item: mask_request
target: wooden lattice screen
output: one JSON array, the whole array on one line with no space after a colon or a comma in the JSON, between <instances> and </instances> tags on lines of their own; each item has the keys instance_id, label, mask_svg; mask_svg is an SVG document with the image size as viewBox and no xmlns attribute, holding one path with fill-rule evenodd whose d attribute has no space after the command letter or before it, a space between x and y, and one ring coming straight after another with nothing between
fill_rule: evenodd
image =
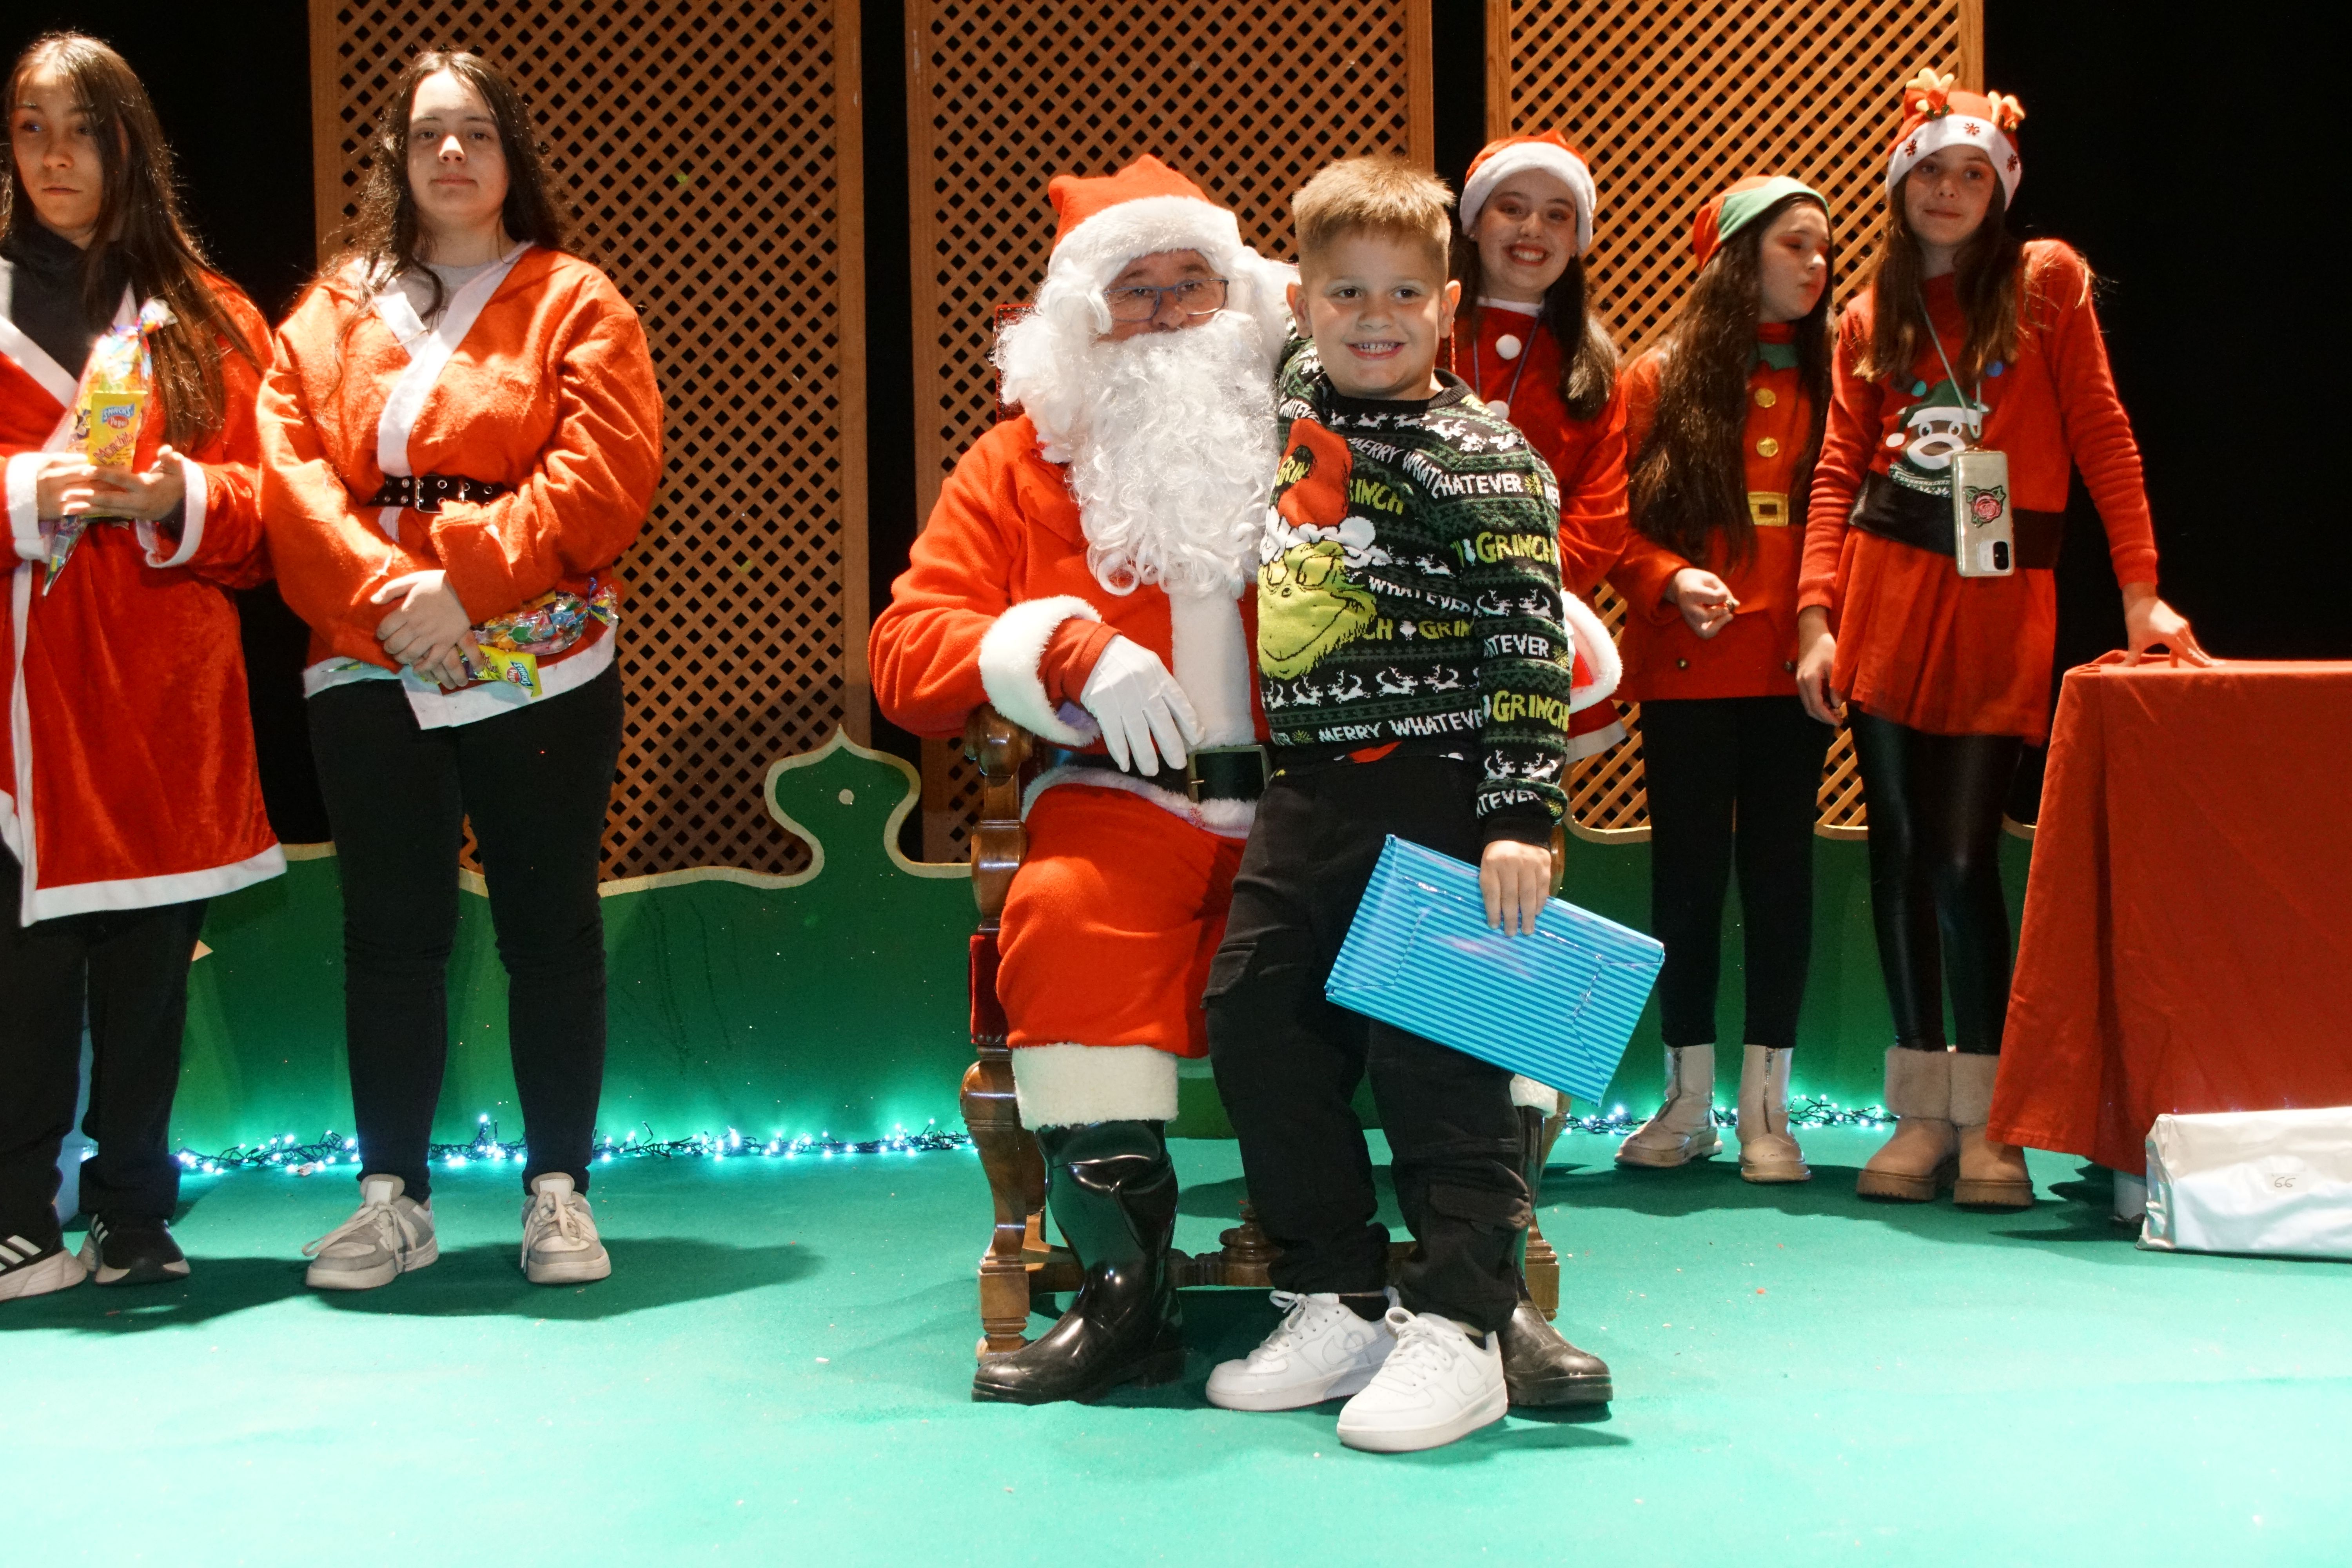
<instances>
[{"instance_id":1,"label":"wooden lattice screen","mask_svg":"<svg viewBox=\"0 0 2352 1568\"><path fill-rule=\"evenodd\" d=\"M1489 133L1557 128L1589 155L1601 193L1593 264L1600 307L1625 352L1638 353L1669 317L1693 276L1689 227L1700 202L1735 179L1752 173L1792 173L1824 193L1840 237L1840 292L1868 257L1880 199L1884 152L1896 127L1895 87L1924 63L1981 85L1981 0L1488 0ZM1647 837L1637 709L1622 704L1633 740L1579 765L1571 784L1577 830L1590 837ZM1836 837L1859 834L1864 818L1849 738L1842 731L1824 771L1819 831ZM1604 587L1601 608L1613 631L1625 607Z\"/></svg>"},{"instance_id":2,"label":"wooden lattice screen","mask_svg":"<svg viewBox=\"0 0 2352 1568\"><path fill-rule=\"evenodd\" d=\"M1201 5L1183 0L908 0L908 102L919 503L927 515L943 476L994 416L994 378L988 363L995 308L1024 299L1041 276L1053 227L1045 186L1059 172L1107 173L1143 152L1160 155L1237 211L1244 240L1271 254L1288 255L1287 199L1318 166L1340 155L1391 151L1430 163L1429 0L1339 0L1336 3ZM961 858L980 780L953 744L931 743L924 751L926 858Z\"/></svg>"},{"instance_id":3,"label":"wooden lattice screen","mask_svg":"<svg viewBox=\"0 0 2352 1568\"><path fill-rule=\"evenodd\" d=\"M468 47L499 63L530 95L576 249L606 269L644 318L667 407L665 479L641 541L622 563L627 598L620 653L630 717L603 862L609 879L711 866L783 873L807 865L807 847L778 827L761 806L761 777L773 760L819 745L843 721L865 739L866 536L863 240L858 0L535 0L499 5L399 0L311 0L314 151L322 253L348 219L371 129L390 83L418 49Z\"/></svg>"}]
</instances>

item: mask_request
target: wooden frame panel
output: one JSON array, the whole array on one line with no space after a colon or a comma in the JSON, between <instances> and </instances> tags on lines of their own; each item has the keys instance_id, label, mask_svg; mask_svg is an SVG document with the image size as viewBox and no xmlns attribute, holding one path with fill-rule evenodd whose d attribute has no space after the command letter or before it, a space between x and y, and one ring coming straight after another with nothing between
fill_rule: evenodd
<instances>
[{"instance_id":1,"label":"wooden frame panel","mask_svg":"<svg viewBox=\"0 0 2352 1568\"><path fill-rule=\"evenodd\" d=\"M717 866L772 874L804 868L809 851L766 813L761 783L771 762L817 746L839 725L867 740L863 174L858 0L536 0L503 6L406 0L311 0L314 163L322 258L343 228L382 97L406 60L425 47L469 47L499 63L529 94L577 250L606 269L645 319L667 407L665 479L642 537L620 568L627 594L620 653L630 715L603 862L608 879Z\"/></svg>"},{"instance_id":2,"label":"wooden frame panel","mask_svg":"<svg viewBox=\"0 0 2352 1568\"><path fill-rule=\"evenodd\" d=\"M1107 173L1144 152L1160 155L1237 211L1244 240L1272 254L1288 255L1288 198L1318 166L1340 156L1386 151L1433 162L1428 0L1340 0L1313 6L1248 3L1213 7L1166 0L908 0L907 16L918 507L927 515L947 471L995 417L994 374L988 362L997 308L1024 300L1042 275L1053 229L1045 187L1057 172ZM925 745L925 855L935 861L961 858L978 804L981 777L954 742Z\"/></svg>"},{"instance_id":3,"label":"wooden frame panel","mask_svg":"<svg viewBox=\"0 0 2352 1568\"><path fill-rule=\"evenodd\" d=\"M1655 339L1694 275L1688 232L1699 204L1736 178L1753 173L1789 173L1807 180L1828 198L1841 240L1836 288L1847 289L1868 258L1880 205L1884 153L1898 125L1895 87L1924 63L1981 85L1982 0L1487 0L1489 134L1557 128L1589 155L1601 191L1594 262L1597 306L1628 355ZM1636 706L1621 704L1633 740L1578 765L1571 777L1572 825L1580 836L1605 840L1648 837ZM1818 832L1832 837L1859 836L1865 823L1849 736L1841 731L1824 773ZM1599 606L1612 630L1622 624L1625 606L1604 586Z\"/></svg>"}]
</instances>

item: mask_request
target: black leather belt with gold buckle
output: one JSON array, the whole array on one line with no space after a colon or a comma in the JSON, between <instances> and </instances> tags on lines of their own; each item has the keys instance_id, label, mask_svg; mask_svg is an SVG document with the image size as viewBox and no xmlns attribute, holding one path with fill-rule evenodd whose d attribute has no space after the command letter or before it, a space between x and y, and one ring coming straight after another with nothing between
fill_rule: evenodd
<instances>
[{"instance_id":1,"label":"black leather belt with gold buckle","mask_svg":"<svg viewBox=\"0 0 2352 1568\"><path fill-rule=\"evenodd\" d=\"M426 514L438 513L444 501L483 502L511 493L513 486L457 476L429 474L411 476L387 476L380 489L367 504L372 506L398 507Z\"/></svg>"},{"instance_id":2,"label":"black leather belt with gold buckle","mask_svg":"<svg viewBox=\"0 0 2352 1568\"><path fill-rule=\"evenodd\" d=\"M1066 767L1118 772L1153 786L1181 795L1196 803L1217 800L1255 801L1263 795L1271 769L1266 747L1253 745L1202 747L1192 752L1182 767L1165 767L1147 774L1121 769L1108 754L1054 747L1043 748L1040 757L1048 767Z\"/></svg>"}]
</instances>

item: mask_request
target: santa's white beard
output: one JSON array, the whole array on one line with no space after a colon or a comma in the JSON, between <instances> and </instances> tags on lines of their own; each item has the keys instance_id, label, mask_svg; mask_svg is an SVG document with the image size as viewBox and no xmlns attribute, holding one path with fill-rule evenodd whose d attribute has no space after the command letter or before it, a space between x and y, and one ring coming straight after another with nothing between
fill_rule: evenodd
<instances>
[{"instance_id":1,"label":"santa's white beard","mask_svg":"<svg viewBox=\"0 0 2352 1568\"><path fill-rule=\"evenodd\" d=\"M1038 420L1050 456L1066 455L1069 486L1080 508L1090 567L1099 583L1119 594L1147 584L1175 591L1238 593L1255 563L1256 546L1277 456L1273 395L1258 328L1245 318L1228 311L1192 328L1116 342L1060 342L1049 395L1026 401L1034 419L1050 404L1058 428ZM1025 379L1036 391L1042 367L1031 361Z\"/></svg>"}]
</instances>

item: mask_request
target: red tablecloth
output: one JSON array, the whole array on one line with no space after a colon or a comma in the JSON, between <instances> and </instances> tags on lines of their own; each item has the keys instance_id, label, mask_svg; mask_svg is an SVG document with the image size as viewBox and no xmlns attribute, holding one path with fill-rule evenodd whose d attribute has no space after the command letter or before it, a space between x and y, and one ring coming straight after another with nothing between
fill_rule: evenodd
<instances>
[{"instance_id":1,"label":"red tablecloth","mask_svg":"<svg viewBox=\"0 0 2352 1568\"><path fill-rule=\"evenodd\" d=\"M2352 663L2230 661L2204 670L2100 662L2068 673L2056 715L1990 1133L2006 1142L2084 1155L2116 1169L2141 1170L2145 1135L2158 1113L2352 1105Z\"/></svg>"}]
</instances>

